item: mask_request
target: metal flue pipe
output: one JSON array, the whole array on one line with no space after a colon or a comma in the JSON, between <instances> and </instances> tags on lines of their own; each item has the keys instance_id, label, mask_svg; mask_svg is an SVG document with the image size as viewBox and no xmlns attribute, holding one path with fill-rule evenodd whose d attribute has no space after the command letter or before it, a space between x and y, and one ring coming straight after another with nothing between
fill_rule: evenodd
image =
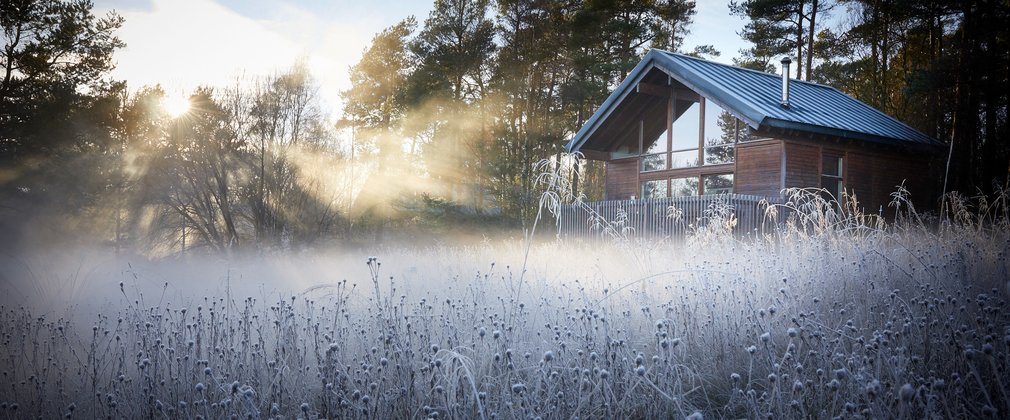
<instances>
[{"instance_id":1,"label":"metal flue pipe","mask_svg":"<svg viewBox=\"0 0 1010 420\"><path fill-rule=\"evenodd\" d=\"M780 104L783 108L787 108L790 106L789 101L789 85L790 77L789 73L790 69L791 60L788 56L781 59L782 69L782 96Z\"/></svg>"}]
</instances>

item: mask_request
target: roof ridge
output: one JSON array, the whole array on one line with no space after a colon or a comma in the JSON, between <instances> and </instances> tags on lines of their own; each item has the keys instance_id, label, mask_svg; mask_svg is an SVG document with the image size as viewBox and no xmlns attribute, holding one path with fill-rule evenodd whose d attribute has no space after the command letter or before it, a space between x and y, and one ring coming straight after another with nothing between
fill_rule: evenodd
<instances>
[{"instance_id":1,"label":"roof ridge","mask_svg":"<svg viewBox=\"0 0 1010 420\"><path fill-rule=\"evenodd\" d=\"M729 68L735 70L740 70L750 72L769 77L779 78L782 76L775 74L762 71L709 60L680 53L673 52L657 48L653 48L652 50L668 55L702 62L706 64L710 64ZM796 82L821 88L839 90L832 86L795 78L790 78L790 82Z\"/></svg>"}]
</instances>

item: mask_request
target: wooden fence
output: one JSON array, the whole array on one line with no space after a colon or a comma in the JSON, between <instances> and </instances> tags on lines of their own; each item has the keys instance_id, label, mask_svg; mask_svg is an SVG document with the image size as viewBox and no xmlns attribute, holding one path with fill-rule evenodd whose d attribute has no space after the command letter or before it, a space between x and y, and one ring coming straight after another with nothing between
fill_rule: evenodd
<instances>
[{"instance_id":1,"label":"wooden fence","mask_svg":"<svg viewBox=\"0 0 1010 420\"><path fill-rule=\"evenodd\" d=\"M773 218L768 217L766 210L770 205L783 203L782 198L735 194L713 195L631 200L615 200L574 204L562 206L555 218L556 227L562 236L611 236L654 235L664 237L681 237L701 227L730 229L734 235L744 236L764 233L771 230L783 219L781 214ZM708 226L712 223L719 223L719 226Z\"/></svg>"}]
</instances>

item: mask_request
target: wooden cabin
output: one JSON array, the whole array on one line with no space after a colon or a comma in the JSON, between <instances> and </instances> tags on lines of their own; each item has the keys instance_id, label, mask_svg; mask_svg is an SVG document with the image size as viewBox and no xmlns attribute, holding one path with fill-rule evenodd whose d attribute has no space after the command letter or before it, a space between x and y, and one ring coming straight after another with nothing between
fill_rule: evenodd
<instances>
[{"instance_id":1,"label":"wooden cabin","mask_svg":"<svg viewBox=\"0 0 1010 420\"><path fill-rule=\"evenodd\" d=\"M791 187L820 187L833 197L840 197L842 192L853 193L867 212L885 212L892 194L903 181L917 205L931 206L935 200L937 173L932 167L936 157L942 155L942 143L877 110L829 86L788 78L788 59L784 59L782 76L727 65L660 50L651 50L565 147L570 152L580 152L588 159L605 161L605 200L621 200L710 195L727 193L780 198L784 190Z\"/></svg>"}]
</instances>

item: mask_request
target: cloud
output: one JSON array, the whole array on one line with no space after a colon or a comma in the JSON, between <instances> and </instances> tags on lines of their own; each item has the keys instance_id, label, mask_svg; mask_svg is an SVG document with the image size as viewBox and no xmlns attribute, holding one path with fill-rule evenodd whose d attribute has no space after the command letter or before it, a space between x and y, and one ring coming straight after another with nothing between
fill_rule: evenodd
<instances>
[{"instance_id":1,"label":"cloud","mask_svg":"<svg viewBox=\"0 0 1010 420\"><path fill-rule=\"evenodd\" d=\"M169 94L180 95L201 86L231 86L240 75L255 77L273 74L288 68L301 58L305 60L320 86L319 94L332 110L340 110L339 92L349 87L348 68L358 61L373 34L381 30L388 19L339 15L320 17L305 9L278 3L270 10L257 13L255 18L224 6L213 0L155 0L143 6L118 10L126 20L118 35L128 46L116 54L117 67L112 74L115 79L127 80L131 89L137 89L144 85L161 84ZM112 1L102 7L123 6Z\"/></svg>"},{"instance_id":2,"label":"cloud","mask_svg":"<svg viewBox=\"0 0 1010 420\"><path fill-rule=\"evenodd\" d=\"M132 10L121 12L126 20L118 35L129 45L117 54L118 67L113 73L114 77L126 79L133 86L161 83L169 89L192 89L199 85L228 85L239 72L258 73L273 71L279 63L291 63L299 53L298 46L258 22L243 17L209 0L155 0L151 10Z\"/></svg>"}]
</instances>

